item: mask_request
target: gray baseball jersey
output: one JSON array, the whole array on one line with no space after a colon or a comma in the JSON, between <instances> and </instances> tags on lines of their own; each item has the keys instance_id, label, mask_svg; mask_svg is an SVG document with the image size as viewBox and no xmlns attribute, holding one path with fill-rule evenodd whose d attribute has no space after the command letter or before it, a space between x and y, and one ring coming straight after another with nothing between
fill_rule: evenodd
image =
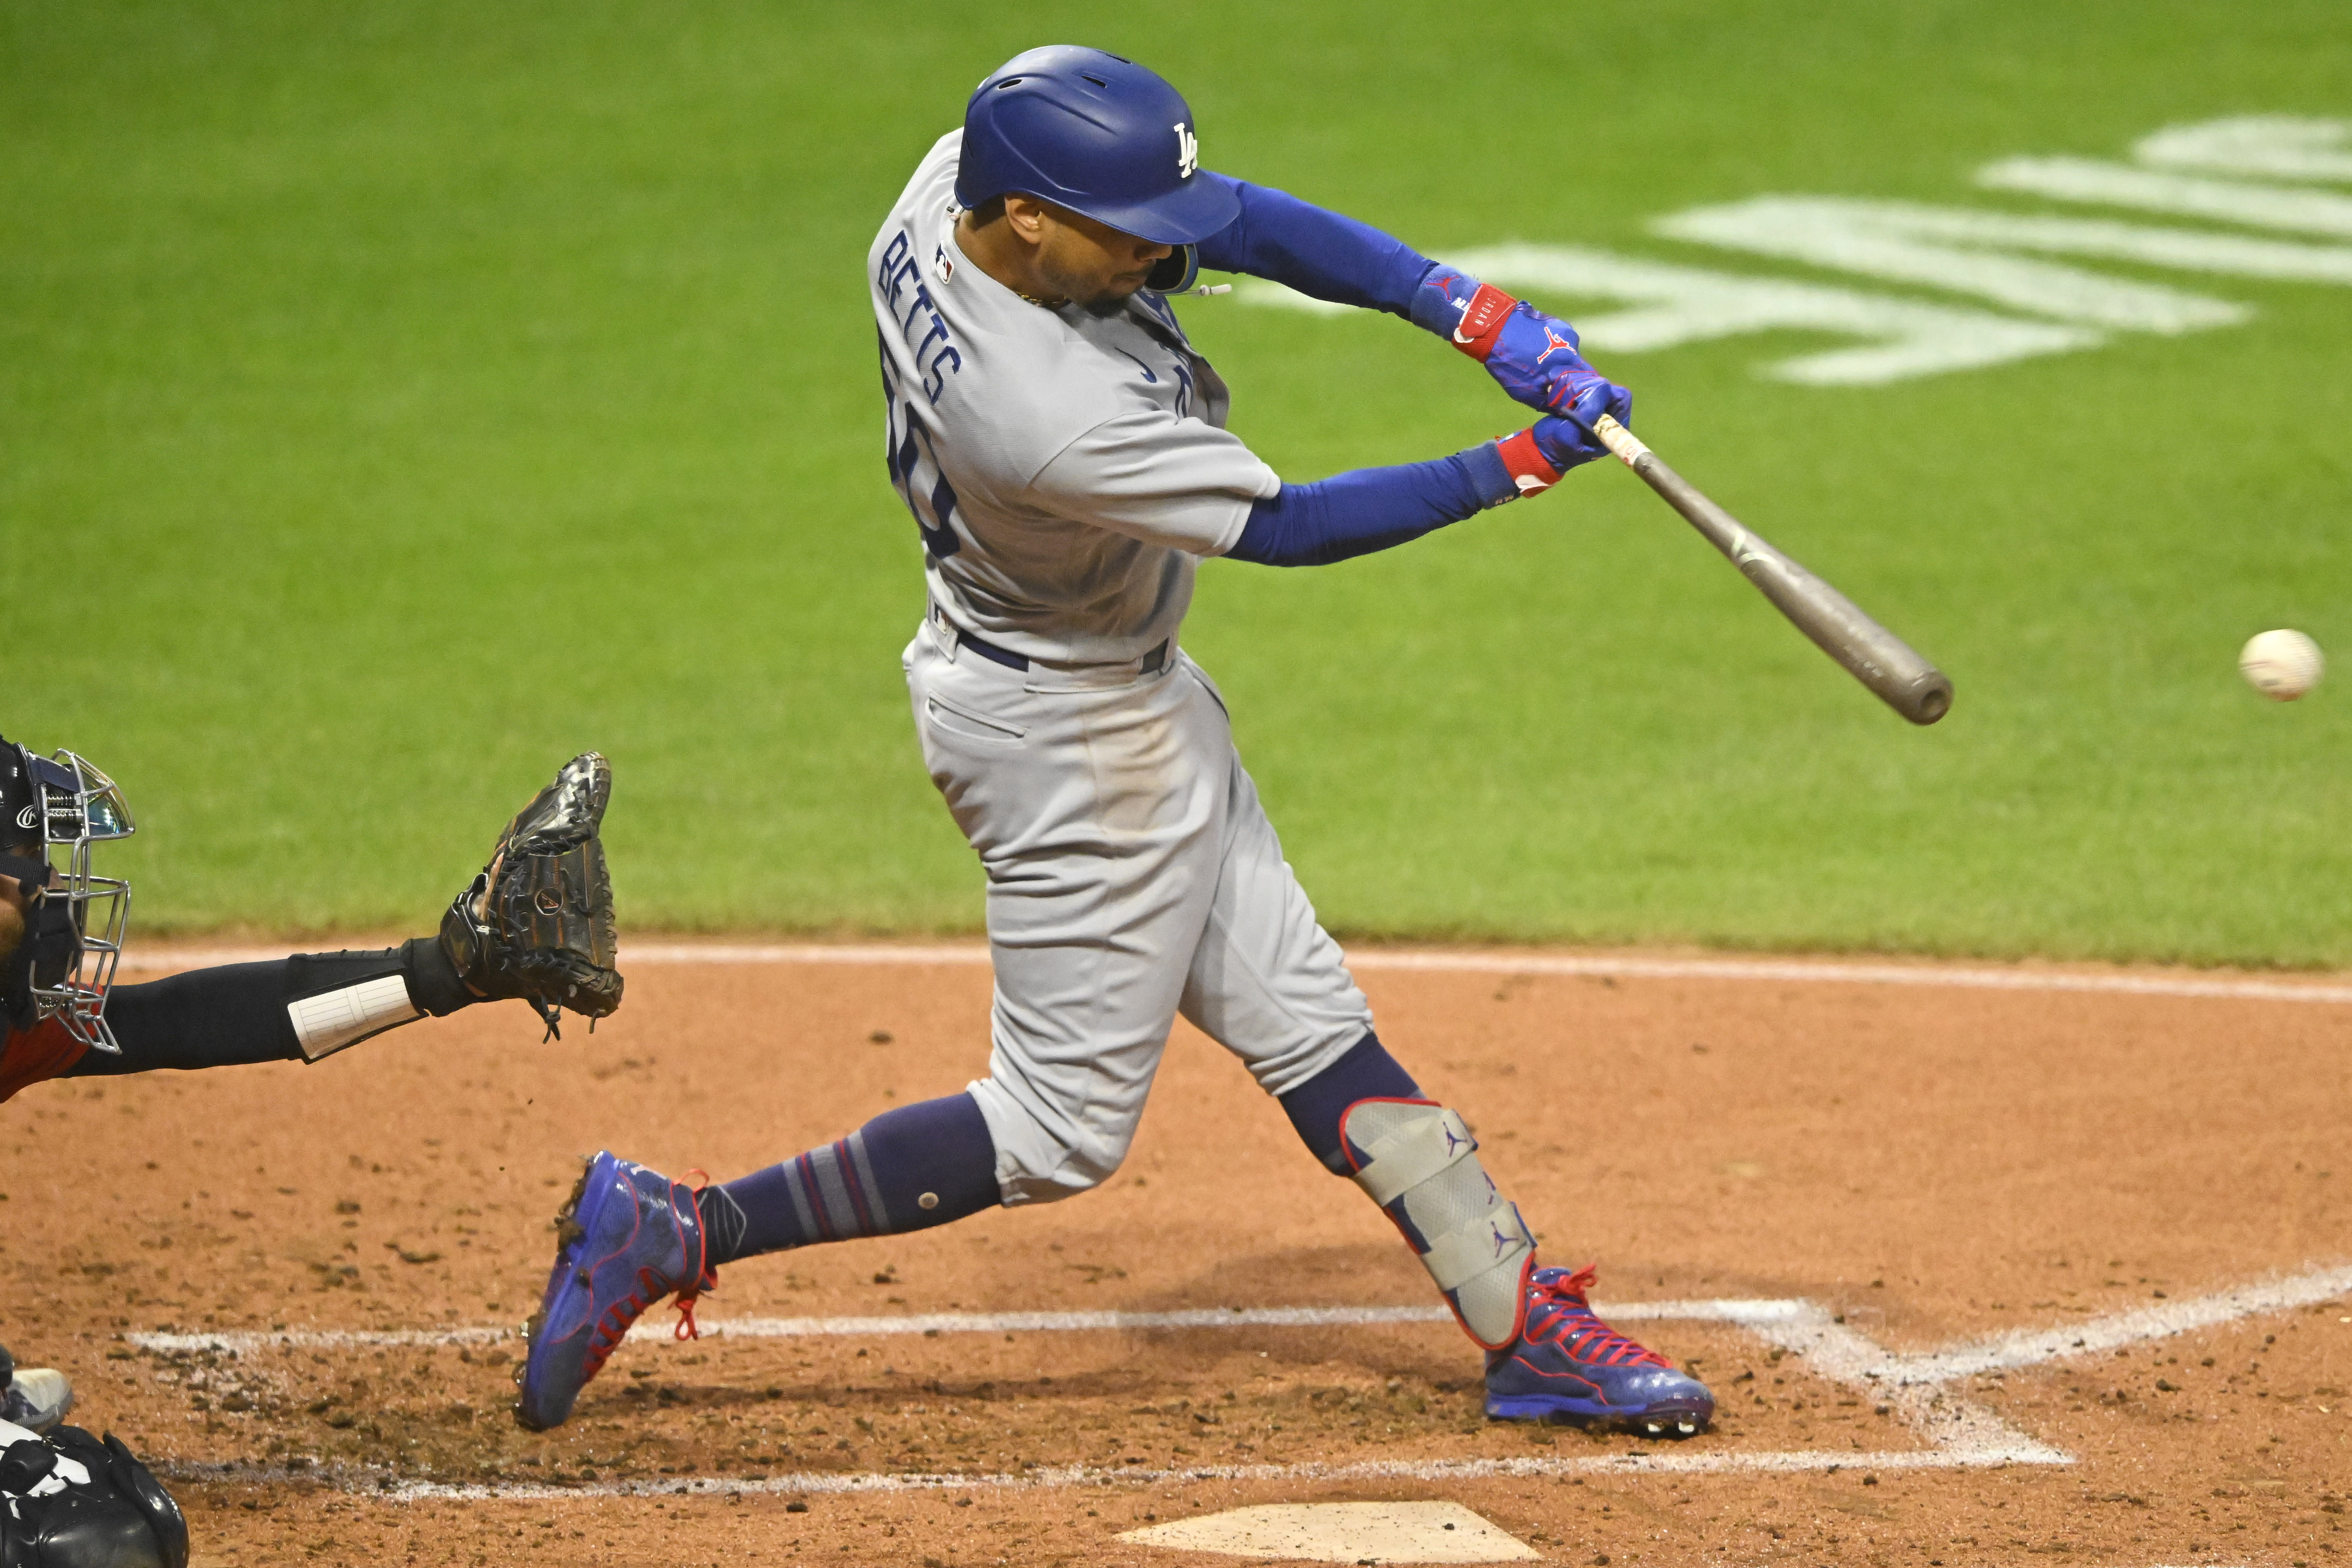
<instances>
[{"instance_id":1,"label":"gray baseball jersey","mask_svg":"<svg viewBox=\"0 0 2352 1568\"><path fill-rule=\"evenodd\" d=\"M1132 660L1174 637L1190 601L1198 556L1223 553L1238 539L1254 501L1279 491L1279 477L1223 426L1230 397L1223 381L1191 346L1165 300L1139 291L1118 314L1099 318L1075 305L1052 310L1027 301L968 261L956 245L954 189L961 132L940 138L917 169L868 252L868 281L878 324L891 476L921 531L930 597L954 626L1041 662L1084 664Z\"/></svg>"}]
</instances>

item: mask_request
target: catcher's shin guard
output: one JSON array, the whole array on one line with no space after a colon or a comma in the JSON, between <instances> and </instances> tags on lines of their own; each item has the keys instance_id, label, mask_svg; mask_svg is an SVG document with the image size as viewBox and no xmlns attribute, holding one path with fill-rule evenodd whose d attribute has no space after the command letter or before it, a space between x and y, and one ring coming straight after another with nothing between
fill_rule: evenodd
<instances>
[{"instance_id":1,"label":"catcher's shin guard","mask_svg":"<svg viewBox=\"0 0 2352 1568\"><path fill-rule=\"evenodd\" d=\"M551 1036L558 1034L559 1006L594 1019L618 1009L624 983L617 969L612 889L598 831L611 794L611 765L593 751L573 758L501 833L489 863L454 900L441 924L440 945L466 984L485 997L524 997L541 1013Z\"/></svg>"},{"instance_id":2,"label":"catcher's shin guard","mask_svg":"<svg viewBox=\"0 0 2352 1568\"><path fill-rule=\"evenodd\" d=\"M1476 1157L1477 1144L1459 1114L1425 1099L1368 1099L1351 1104L1340 1117L1341 1140L1356 1182L1389 1215L1412 1245L1468 1335L1485 1350L1500 1350L1518 1338L1526 1309L1526 1279L1533 1265L1535 1241L1515 1206L1503 1198Z\"/></svg>"}]
</instances>

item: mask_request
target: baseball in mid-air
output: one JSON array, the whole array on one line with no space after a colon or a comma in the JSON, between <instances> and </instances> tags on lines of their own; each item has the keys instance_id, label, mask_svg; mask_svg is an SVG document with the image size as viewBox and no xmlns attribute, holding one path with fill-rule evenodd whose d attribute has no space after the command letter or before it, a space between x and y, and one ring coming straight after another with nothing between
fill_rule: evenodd
<instances>
[{"instance_id":1,"label":"baseball in mid-air","mask_svg":"<svg viewBox=\"0 0 2352 1568\"><path fill-rule=\"evenodd\" d=\"M2261 632L2246 642L2239 659L2239 668L2250 686L2275 701L2294 700L2309 691L2323 677L2325 663L2321 650L2313 639L2298 630L2281 628Z\"/></svg>"}]
</instances>

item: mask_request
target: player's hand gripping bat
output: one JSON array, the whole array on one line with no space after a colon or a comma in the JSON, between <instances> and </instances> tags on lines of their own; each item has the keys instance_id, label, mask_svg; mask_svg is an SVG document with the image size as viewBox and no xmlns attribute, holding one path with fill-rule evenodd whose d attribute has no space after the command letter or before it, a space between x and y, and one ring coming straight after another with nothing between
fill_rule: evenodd
<instances>
[{"instance_id":1,"label":"player's hand gripping bat","mask_svg":"<svg viewBox=\"0 0 2352 1568\"><path fill-rule=\"evenodd\" d=\"M1743 574L1801 631L1903 717L1921 726L1936 723L1950 708L1954 689L1948 679L1903 641L1870 617L1838 591L1755 533L1666 466L1632 432L1605 412L1592 423L1592 433L1742 571Z\"/></svg>"}]
</instances>

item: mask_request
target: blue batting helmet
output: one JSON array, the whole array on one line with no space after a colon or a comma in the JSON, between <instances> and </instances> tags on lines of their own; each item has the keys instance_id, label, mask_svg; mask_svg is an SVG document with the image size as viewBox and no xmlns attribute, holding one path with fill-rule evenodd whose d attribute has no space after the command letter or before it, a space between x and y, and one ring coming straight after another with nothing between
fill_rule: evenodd
<instances>
[{"instance_id":1,"label":"blue batting helmet","mask_svg":"<svg viewBox=\"0 0 2352 1568\"><path fill-rule=\"evenodd\" d=\"M1048 200L1153 243L1184 246L1220 231L1237 216L1240 203L1227 185L1199 176L1194 118L1181 95L1150 69L1098 49L1063 45L1034 48L1017 56L983 79L968 102L956 189L957 201L967 209L1008 192Z\"/></svg>"}]
</instances>

